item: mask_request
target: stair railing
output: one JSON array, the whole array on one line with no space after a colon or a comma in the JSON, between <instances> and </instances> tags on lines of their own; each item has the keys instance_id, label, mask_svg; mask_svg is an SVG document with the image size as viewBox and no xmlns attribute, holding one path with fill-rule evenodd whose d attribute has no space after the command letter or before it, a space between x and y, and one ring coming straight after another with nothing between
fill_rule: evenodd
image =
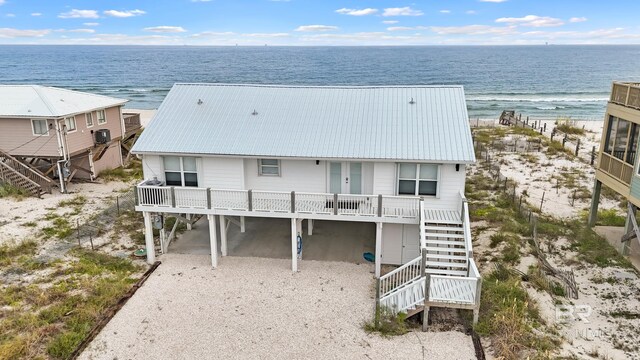
<instances>
[{"instance_id":1,"label":"stair railing","mask_svg":"<svg viewBox=\"0 0 640 360\"><path fill-rule=\"evenodd\" d=\"M7 153L1 150L0 151L0 158L5 158L2 162L15 171L20 174L39 185L43 191L51 192L51 188L53 184L53 181L40 172L23 163Z\"/></svg>"},{"instance_id":2,"label":"stair railing","mask_svg":"<svg viewBox=\"0 0 640 360\"><path fill-rule=\"evenodd\" d=\"M460 191L461 203L461 207L460 212L463 229L465 245L467 252L467 258L473 258L473 249L471 237L470 221L468 203L463 191Z\"/></svg>"}]
</instances>

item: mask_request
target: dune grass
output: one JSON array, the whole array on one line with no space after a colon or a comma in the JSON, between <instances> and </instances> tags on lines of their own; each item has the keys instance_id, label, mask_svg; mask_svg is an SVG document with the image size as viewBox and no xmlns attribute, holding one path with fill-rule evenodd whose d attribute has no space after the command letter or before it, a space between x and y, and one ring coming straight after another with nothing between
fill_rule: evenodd
<instances>
[{"instance_id":1,"label":"dune grass","mask_svg":"<svg viewBox=\"0 0 640 360\"><path fill-rule=\"evenodd\" d=\"M128 260L84 249L74 249L67 254L71 261L64 262L54 259L41 259L36 257L37 245L33 242L28 242L15 246L0 246L0 279L8 279L17 272L24 276L29 276L37 279L30 284L10 283L0 288L0 351L0 359L67 359L109 308L115 304L130 288L140 275L141 267Z\"/></svg>"}]
</instances>

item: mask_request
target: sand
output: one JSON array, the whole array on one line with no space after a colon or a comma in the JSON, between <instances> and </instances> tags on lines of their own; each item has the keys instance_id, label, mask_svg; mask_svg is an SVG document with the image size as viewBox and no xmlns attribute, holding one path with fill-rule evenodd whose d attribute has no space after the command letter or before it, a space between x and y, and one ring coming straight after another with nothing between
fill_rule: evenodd
<instances>
[{"instance_id":1,"label":"sand","mask_svg":"<svg viewBox=\"0 0 640 360\"><path fill-rule=\"evenodd\" d=\"M107 206L107 202L112 203L117 195L126 189L130 189L132 185L117 181L105 183L99 181L90 183L73 183L68 186L69 194L61 194L54 188L52 194L45 194L41 198L27 197L20 200L9 198L0 199L0 245L7 243L19 243L29 239L33 239L40 233L42 228L52 225L50 221L45 220L45 216L51 212L65 216L71 224L80 223ZM87 202L83 207L80 214L69 215L73 210L69 207L57 207L61 201L73 199L76 195L81 195L87 198Z\"/></svg>"},{"instance_id":2,"label":"sand","mask_svg":"<svg viewBox=\"0 0 640 360\"><path fill-rule=\"evenodd\" d=\"M547 258L554 267L565 270L572 269L579 289L579 299L554 298L546 292L539 291L529 284L523 283L530 297L536 301L542 319L564 339L560 354L567 357L613 359L640 359L640 353L636 339L640 324L639 314L640 304L640 280L633 270L612 267L602 268L582 263L578 258L578 254L570 250L568 239L560 238L553 241L554 252L547 254ZM502 174L517 182L516 195L527 193L526 201L539 207L544 192L545 200L542 205L542 213L568 219L584 215L590 206L591 198L577 199L572 206L571 199L573 190L564 186L556 187L556 177L562 178L561 173L573 174L577 185L592 191L595 178L595 170L590 164L590 150L595 145L597 152L602 132L602 121L580 121L573 124L588 131L581 139L581 148L578 159L570 160L565 157L548 156L543 152L526 152L538 158L535 164L524 158L520 153L492 151L492 164L499 164ZM489 256L496 250L489 248L489 238L496 230L489 227L474 238L475 251L485 259L480 270L491 270ZM625 215L617 201L601 196L600 209L616 209L621 215ZM516 268L526 273L529 266L537 262L533 255L524 255ZM485 222L472 223L472 229L488 226ZM547 137L554 124L550 120L547 124ZM541 245L544 251L548 249L548 243L544 239ZM518 136L510 136L506 141L512 143ZM497 121L484 124L496 126ZM567 148L575 146L572 142Z\"/></svg>"},{"instance_id":3,"label":"sand","mask_svg":"<svg viewBox=\"0 0 640 360\"><path fill-rule=\"evenodd\" d=\"M168 254L162 256L162 263L147 281L100 333L79 359L258 359L475 359L474 348L470 337L460 332L427 332L415 331L399 337L385 338L364 331L361 325L372 317L374 303L372 266L333 262L301 261L301 272L291 273L289 260L256 258L224 257L216 270L210 269L210 256Z\"/></svg>"}]
</instances>

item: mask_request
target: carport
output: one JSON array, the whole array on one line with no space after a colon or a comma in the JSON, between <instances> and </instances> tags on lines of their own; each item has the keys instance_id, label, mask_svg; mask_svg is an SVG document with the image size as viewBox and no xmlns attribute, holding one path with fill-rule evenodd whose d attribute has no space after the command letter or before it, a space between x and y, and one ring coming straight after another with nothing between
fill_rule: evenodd
<instances>
[{"instance_id":1,"label":"carport","mask_svg":"<svg viewBox=\"0 0 640 360\"><path fill-rule=\"evenodd\" d=\"M375 223L340 221L314 220L311 235L309 235L308 220L304 220L304 226L300 228L306 230L302 235L303 240L302 255L302 260L337 261L356 263L366 262L363 257L364 252L375 253L376 227ZM287 218L246 217L244 221L245 231L241 233L239 220L227 217L227 224L226 251L228 256L274 258L286 259L291 258L291 219ZM169 252L184 254L211 254L211 249L209 227L209 222L204 218L193 225L192 229L185 232L173 241L169 247ZM217 225L216 234L218 250L222 248L221 226Z\"/></svg>"}]
</instances>

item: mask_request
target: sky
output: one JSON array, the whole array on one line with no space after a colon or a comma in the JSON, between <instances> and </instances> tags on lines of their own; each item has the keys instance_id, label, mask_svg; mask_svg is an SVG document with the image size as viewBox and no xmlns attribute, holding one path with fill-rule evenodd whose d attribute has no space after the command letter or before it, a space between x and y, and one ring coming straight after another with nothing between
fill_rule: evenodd
<instances>
[{"instance_id":1,"label":"sky","mask_svg":"<svg viewBox=\"0 0 640 360\"><path fill-rule=\"evenodd\" d=\"M508 45L565 44L640 44L640 0L437 0L409 2L376 0L362 1L340 0L83 0L0 0L0 44L69 44L196 45L424 45Z\"/></svg>"}]
</instances>

